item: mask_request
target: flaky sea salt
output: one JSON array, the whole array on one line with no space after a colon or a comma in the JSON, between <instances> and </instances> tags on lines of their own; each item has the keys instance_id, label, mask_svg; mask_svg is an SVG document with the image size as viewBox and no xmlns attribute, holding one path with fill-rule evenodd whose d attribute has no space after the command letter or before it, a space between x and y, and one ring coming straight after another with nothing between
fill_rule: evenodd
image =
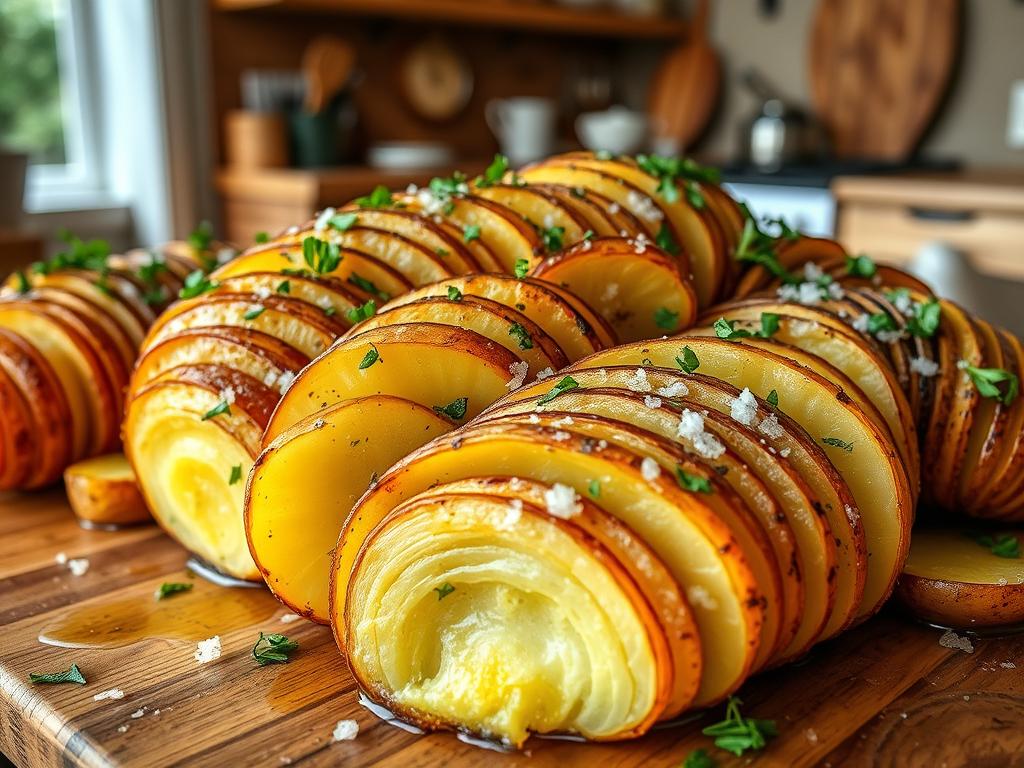
<instances>
[{"instance_id":1,"label":"flaky sea salt","mask_svg":"<svg viewBox=\"0 0 1024 768\"><path fill-rule=\"evenodd\" d=\"M725 447L717 438L704 430L704 420L702 415L688 409L684 409L681 415L680 422L677 429L679 436L690 440L695 451L706 458L716 459L725 452Z\"/></svg>"},{"instance_id":2,"label":"flaky sea salt","mask_svg":"<svg viewBox=\"0 0 1024 768\"><path fill-rule=\"evenodd\" d=\"M776 439L782 437L785 433L779 422L776 414L772 413L762 420L758 426L758 431L770 438Z\"/></svg>"},{"instance_id":3,"label":"flaky sea salt","mask_svg":"<svg viewBox=\"0 0 1024 768\"><path fill-rule=\"evenodd\" d=\"M736 398L732 399L730 403L730 412L732 418L743 425L750 426L754 423L757 415L757 402L750 390L745 387Z\"/></svg>"},{"instance_id":4,"label":"flaky sea salt","mask_svg":"<svg viewBox=\"0 0 1024 768\"><path fill-rule=\"evenodd\" d=\"M645 395L644 399L644 403L647 408L656 409L661 407L662 403L662 398L649 395Z\"/></svg>"},{"instance_id":5,"label":"flaky sea salt","mask_svg":"<svg viewBox=\"0 0 1024 768\"><path fill-rule=\"evenodd\" d=\"M649 457L645 457L641 463L641 475L645 481L652 482L660 476L661 472L661 468L657 461Z\"/></svg>"},{"instance_id":6,"label":"flaky sea salt","mask_svg":"<svg viewBox=\"0 0 1024 768\"><path fill-rule=\"evenodd\" d=\"M525 361L521 360L513 363L509 366L509 372L513 378L506 384L506 388L511 391L515 390L522 386L525 381L529 368L529 364Z\"/></svg>"},{"instance_id":7,"label":"flaky sea salt","mask_svg":"<svg viewBox=\"0 0 1024 768\"><path fill-rule=\"evenodd\" d=\"M115 700L124 698L125 695L123 691L117 688L113 688L96 694L92 697L95 701L108 700Z\"/></svg>"},{"instance_id":8,"label":"flaky sea salt","mask_svg":"<svg viewBox=\"0 0 1024 768\"><path fill-rule=\"evenodd\" d=\"M922 376L927 377L932 377L938 374L939 370L939 366L936 361L922 357L913 357L910 361L910 370L917 373Z\"/></svg>"},{"instance_id":9,"label":"flaky sea salt","mask_svg":"<svg viewBox=\"0 0 1024 768\"><path fill-rule=\"evenodd\" d=\"M968 637L962 637L958 635L952 630L948 630L939 638L939 645L943 647L959 650L969 653L973 653L974 649L973 644Z\"/></svg>"},{"instance_id":10,"label":"flaky sea salt","mask_svg":"<svg viewBox=\"0 0 1024 768\"><path fill-rule=\"evenodd\" d=\"M680 396L685 396L689 394L689 390L685 382L680 381L676 381L668 385L657 389L656 393L662 397L669 398Z\"/></svg>"},{"instance_id":11,"label":"flaky sea salt","mask_svg":"<svg viewBox=\"0 0 1024 768\"><path fill-rule=\"evenodd\" d=\"M85 558L79 558L77 559L72 559L67 561L67 567L73 576L79 577L84 575L88 570L90 566L90 561Z\"/></svg>"},{"instance_id":12,"label":"flaky sea salt","mask_svg":"<svg viewBox=\"0 0 1024 768\"><path fill-rule=\"evenodd\" d=\"M579 496L572 487L556 482L550 489L545 490L544 495L545 504L548 512L553 516L565 519L569 519L579 514L582 508Z\"/></svg>"},{"instance_id":13,"label":"flaky sea salt","mask_svg":"<svg viewBox=\"0 0 1024 768\"><path fill-rule=\"evenodd\" d=\"M626 386L631 390L637 392L651 392L651 385L648 379L646 370L643 368L638 368L630 378L626 380Z\"/></svg>"},{"instance_id":14,"label":"flaky sea salt","mask_svg":"<svg viewBox=\"0 0 1024 768\"><path fill-rule=\"evenodd\" d=\"M355 740L359 732L359 728L358 723L354 720L339 720L332 734L333 740L335 742Z\"/></svg>"},{"instance_id":15,"label":"flaky sea salt","mask_svg":"<svg viewBox=\"0 0 1024 768\"><path fill-rule=\"evenodd\" d=\"M214 637L198 642L194 657L197 662L201 664L207 663L217 659L221 656L221 642L219 636Z\"/></svg>"}]
</instances>

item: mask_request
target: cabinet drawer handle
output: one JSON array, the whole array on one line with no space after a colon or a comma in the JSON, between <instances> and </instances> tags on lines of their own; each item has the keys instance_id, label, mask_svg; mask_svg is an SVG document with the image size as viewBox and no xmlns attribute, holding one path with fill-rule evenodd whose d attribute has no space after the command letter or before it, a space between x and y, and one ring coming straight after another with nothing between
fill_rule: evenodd
<instances>
[{"instance_id":1,"label":"cabinet drawer handle","mask_svg":"<svg viewBox=\"0 0 1024 768\"><path fill-rule=\"evenodd\" d=\"M907 209L911 217L920 220L938 222L964 222L972 220L975 216L975 212L970 210L954 210L932 209L911 206Z\"/></svg>"}]
</instances>

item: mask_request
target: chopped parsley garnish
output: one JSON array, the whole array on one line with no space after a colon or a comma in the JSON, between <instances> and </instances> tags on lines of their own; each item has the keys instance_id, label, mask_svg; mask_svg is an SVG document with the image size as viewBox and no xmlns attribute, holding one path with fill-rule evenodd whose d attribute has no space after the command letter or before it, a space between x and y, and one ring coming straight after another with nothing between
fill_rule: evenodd
<instances>
[{"instance_id":1,"label":"chopped parsley garnish","mask_svg":"<svg viewBox=\"0 0 1024 768\"><path fill-rule=\"evenodd\" d=\"M450 255L450 251L442 247L435 248L435 254L442 258Z\"/></svg>"},{"instance_id":2,"label":"chopped parsley garnish","mask_svg":"<svg viewBox=\"0 0 1024 768\"><path fill-rule=\"evenodd\" d=\"M590 241L596 236L595 231L591 229L587 229L582 236L582 241Z\"/></svg>"},{"instance_id":3,"label":"chopped parsley garnish","mask_svg":"<svg viewBox=\"0 0 1024 768\"><path fill-rule=\"evenodd\" d=\"M680 252L680 248L674 237L668 224L663 221L655 238L655 242L657 246L666 252L672 255L678 255Z\"/></svg>"},{"instance_id":4,"label":"chopped parsley garnish","mask_svg":"<svg viewBox=\"0 0 1024 768\"><path fill-rule=\"evenodd\" d=\"M967 364L966 361L962 361L957 365L968 374L976 389L982 397L997 400L1005 405L1011 404L1017 397L1019 393L1019 379L1017 375L1001 368L980 368ZM998 385L1004 384L1002 390Z\"/></svg>"},{"instance_id":5,"label":"chopped parsley garnish","mask_svg":"<svg viewBox=\"0 0 1024 768\"><path fill-rule=\"evenodd\" d=\"M907 328L912 335L923 338L931 338L937 332L941 319L941 306L938 300L931 297L928 301L915 304L914 309L914 315L908 319Z\"/></svg>"},{"instance_id":6,"label":"chopped parsley garnish","mask_svg":"<svg viewBox=\"0 0 1024 768\"><path fill-rule=\"evenodd\" d=\"M268 242L270 238L268 233L264 231L260 231L255 234L254 239L255 244L264 244Z\"/></svg>"},{"instance_id":7,"label":"chopped parsley garnish","mask_svg":"<svg viewBox=\"0 0 1024 768\"><path fill-rule=\"evenodd\" d=\"M497 153L490 165L487 167L482 175L477 177L474 182L477 187L484 188L493 186L501 182L509 167L509 160L504 154Z\"/></svg>"},{"instance_id":8,"label":"chopped parsley garnish","mask_svg":"<svg viewBox=\"0 0 1024 768\"><path fill-rule=\"evenodd\" d=\"M276 288L276 292L284 294L289 294L291 289L290 281L284 279Z\"/></svg>"},{"instance_id":9,"label":"chopped parsley garnish","mask_svg":"<svg viewBox=\"0 0 1024 768\"><path fill-rule=\"evenodd\" d=\"M1019 540L1014 534L1003 534L993 535L981 532L968 531L964 534L974 540L977 544L990 550L993 555L1009 559L1018 559L1021 555Z\"/></svg>"},{"instance_id":10,"label":"chopped parsley garnish","mask_svg":"<svg viewBox=\"0 0 1024 768\"><path fill-rule=\"evenodd\" d=\"M198 255L209 251L213 241L213 231L211 223L206 220L200 222L192 232L187 236L186 241Z\"/></svg>"},{"instance_id":11,"label":"chopped parsley garnish","mask_svg":"<svg viewBox=\"0 0 1024 768\"><path fill-rule=\"evenodd\" d=\"M355 200L355 204L362 209L376 209L385 208L389 206L394 202L390 191L385 185L377 185L369 195L360 197Z\"/></svg>"},{"instance_id":12,"label":"chopped parsley garnish","mask_svg":"<svg viewBox=\"0 0 1024 768\"><path fill-rule=\"evenodd\" d=\"M777 408L779 403L779 398L777 390L773 389L769 393L765 399L771 406Z\"/></svg>"},{"instance_id":13,"label":"chopped parsley garnish","mask_svg":"<svg viewBox=\"0 0 1024 768\"><path fill-rule=\"evenodd\" d=\"M34 684L59 684L70 683L82 685L86 684L87 682L77 665L74 662L67 671L43 674L31 673L29 675L30 682Z\"/></svg>"},{"instance_id":14,"label":"chopped parsley garnish","mask_svg":"<svg viewBox=\"0 0 1024 768\"><path fill-rule=\"evenodd\" d=\"M839 438L831 437L822 437L821 442L826 445L842 449L846 452L852 453L853 449L853 443L845 441Z\"/></svg>"},{"instance_id":15,"label":"chopped parsley garnish","mask_svg":"<svg viewBox=\"0 0 1024 768\"><path fill-rule=\"evenodd\" d=\"M247 311L243 316L243 319L247 321L251 321L256 319L265 311L265 307L261 306L255 306Z\"/></svg>"},{"instance_id":16,"label":"chopped parsley garnish","mask_svg":"<svg viewBox=\"0 0 1024 768\"><path fill-rule=\"evenodd\" d=\"M868 331L871 335L876 335L881 332L888 331L896 331L897 327L895 322L889 313L876 313L869 316L867 325Z\"/></svg>"},{"instance_id":17,"label":"chopped parsley garnish","mask_svg":"<svg viewBox=\"0 0 1024 768\"><path fill-rule=\"evenodd\" d=\"M222 400L203 415L201 420L206 421L214 418L220 415L231 415L230 404L226 400Z\"/></svg>"},{"instance_id":18,"label":"chopped parsley garnish","mask_svg":"<svg viewBox=\"0 0 1024 768\"><path fill-rule=\"evenodd\" d=\"M298 649L300 643L280 634L266 634L259 632L259 638L253 648L252 654L258 665L263 666L275 663L287 663L289 659L289 654Z\"/></svg>"},{"instance_id":19,"label":"chopped parsley garnish","mask_svg":"<svg viewBox=\"0 0 1024 768\"><path fill-rule=\"evenodd\" d=\"M347 282L361 289L366 292L376 296L383 301L387 301L392 297L387 293L378 288L373 282L353 272L347 279Z\"/></svg>"},{"instance_id":20,"label":"chopped parsley garnish","mask_svg":"<svg viewBox=\"0 0 1024 768\"><path fill-rule=\"evenodd\" d=\"M16 286L18 293L23 295L27 293L31 290L31 285L23 270L19 270L15 272Z\"/></svg>"},{"instance_id":21,"label":"chopped parsley garnish","mask_svg":"<svg viewBox=\"0 0 1024 768\"><path fill-rule=\"evenodd\" d=\"M717 762L704 749L698 748L689 753L682 764L681 768L717 768Z\"/></svg>"},{"instance_id":22,"label":"chopped parsley garnish","mask_svg":"<svg viewBox=\"0 0 1024 768\"><path fill-rule=\"evenodd\" d=\"M565 228L561 226L554 226L550 227L539 229L545 249L549 252L560 251L563 246L563 240L565 232Z\"/></svg>"},{"instance_id":23,"label":"chopped parsley garnish","mask_svg":"<svg viewBox=\"0 0 1024 768\"><path fill-rule=\"evenodd\" d=\"M554 386L554 387L537 400L538 405L546 404L565 392L578 388L579 386L578 382L570 376L566 376Z\"/></svg>"},{"instance_id":24,"label":"chopped parsley garnish","mask_svg":"<svg viewBox=\"0 0 1024 768\"><path fill-rule=\"evenodd\" d=\"M229 485L234 485L238 483L242 478L242 468L240 463L231 467L229 479Z\"/></svg>"},{"instance_id":25,"label":"chopped parsley garnish","mask_svg":"<svg viewBox=\"0 0 1024 768\"><path fill-rule=\"evenodd\" d=\"M336 307L332 306L323 307L323 313L328 317L333 317L337 311Z\"/></svg>"},{"instance_id":26,"label":"chopped parsley garnish","mask_svg":"<svg viewBox=\"0 0 1024 768\"><path fill-rule=\"evenodd\" d=\"M519 348L524 350L533 348L533 342L526 328L521 323L513 323L509 330L509 335L516 339Z\"/></svg>"},{"instance_id":27,"label":"chopped parsley garnish","mask_svg":"<svg viewBox=\"0 0 1024 768\"><path fill-rule=\"evenodd\" d=\"M763 338L770 338L779 330L780 318L779 314L765 312L760 315L761 330L756 334Z\"/></svg>"},{"instance_id":28,"label":"chopped parsley garnish","mask_svg":"<svg viewBox=\"0 0 1024 768\"><path fill-rule=\"evenodd\" d=\"M664 307L659 307L654 314L654 321L657 327L670 331L675 331L678 327L678 313L670 310Z\"/></svg>"},{"instance_id":29,"label":"chopped parsley garnish","mask_svg":"<svg viewBox=\"0 0 1024 768\"><path fill-rule=\"evenodd\" d=\"M463 298L463 293L455 286L447 286L447 298L452 301L461 301Z\"/></svg>"},{"instance_id":30,"label":"chopped parsley garnish","mask_svg":"<svg viewBox=\"0 0 1024 768\"><path fill-rule=\"evenodd\" d=\"M464 242L468 243L472 241L480 238L481 228L479 225L474 224L468 225L463 229L463 236Z\"/></svg>"},{"instance_id":31,"label":"chopped parsley garnish","mask_svg":"<svg viewBox=\"0 0 1024 768\"><path fill-rule=\"evenodd\" d=\"M372 298L364 304L358 307L353 308L346 311L346 317L351 323L355 324L374 316L376 313L376 303Z\"/></svg>"},{"instance_id":32,"label":"chopped parsley garnish","mask_svg":"<svg viewBox=\"0 0 1024 768\"><path fill-rule=\"evenodd\" d=\"M529 260L525 258L520 258L515 260L514 269L514 274L517 279L522 279L526 277L529 271Z\"/></svg>"},{"instance_id":33,"label":"chopped parsley garnish","mask_svg":"<svg viewBox=\"0 0 1024 768\"><path fill-rule=\"evenodd\" d=\"M715 737L714 742L716 746L737 756L742 756L747 749L759 750L766 746L768 739L778 735L775 722L771 720L762 720L743 717L739 709L741 702L738 698L730 696L726 707L725 720L702 729L704 735Z\"/></svg>"},{"instance_id":34,"label":"chopped parsley garnish","mask_svg":"<svg viewBox=\"0 0 1024 768\"><path fill-rule=\"evenodd\" d=\"M166 264L154 253L150 253L150 263L141 265L138 269L138 276L144 283L146 289L143 295L143 299L146 304L151 306L161 304L167 300L167 292L164 286L159 283L159 275L167 270Z\"/></svg>"},{"instance_id":35,"label":"chopped parsley garnish","mask_svg":"<svg viewBox=\"0 0 1024 768\"><path fill-rule=\"evenodd\" d=\"M433 592L434 591L438 593L438 601L442 600L456 590L450 583L446 582L439 587L433 588Z\"/></svg>"},{"instance_id":36,"label":"chopped parsley garnish","mask_svg":"<svg viewBox=\"0 0 1024 768\"><path fill-rule=\"evenodd\" d=\"M108 260L111 250L108 242L100 239L85 241L66 230L62 230L59 236L69 246L67 250L59 252L51 260L35 262L31 266L31 272L38 274L50 274L58 270L66 268L76 268L89 271L97 271L104 275L109 271Z\"/></svg>"},{"instance_id":37,"label":"chopped parsley garnish","mask_svg":"<svg viewBox=\"0 0 1024 768\"><path fill-rule=\"evenodd\" d=\"M306 236L302 242L303 259L310 269L317 275L324 275L335 271L340 263L342 256L338 245L312 236Z\"/></svg>"},{"instance_id":38,"label":"chopped parsley garnish","mask_svg":"<svg viewBox=\"0 0 1024 768\"><path fill-rule=\"evenodd\" d=\"M791 284L799 282L778 260L775 250L775 240L760 230L755 219L744 206L747 216L740 240L736 247L735 254L736 260L761 266L784 283Z\"/></svg>"},{"instance_id":39,"label":"chopped parsley garnish","mask_svg":"<svg viewBox=\"0 0 1024 768\"><path fill-rule=\"evenodd\" d=\"M368 368L380 360L379 352L373 344L370 344L370 348L364 356L358 367L361 371Z\"/></svg>"},{"instance_id":40,"label":"chopped parsley garnish","mask_svg":"<svg viewBox=\"0 0 1024 768\"><path fill-rule=\"evenodd\" d=\"M735 322L720 317L713 325L717 337L726 340L734 340L744 338L770 338L778 331L780 319L779 315L774 313L762 313L760 318L761 328L753 332L743 329L735 329Z\"/></svg>"},{"instance_id":41,"label":"chopped parsley garnish","mask_svg":"<svg viewBox=\"0 0 1024 768\"><path fill-rule=\"evenodd\" d=\"M591 480L588 486L588 495L593 498L596 499L600 497L601 489L601 483L595 479Z\"/></svg>"},{"instance_id":42,"label":"chopped parsley garnish","mask_svg":"<svg viewBox=\"0 0 1024 768\"><path fill-rule=\"evenodd\" d=\"M162 600L179 593L187 592L192 590L194 585L192 583L170 582L165 582L155 591L155 600Z\"/></svg>"},{"instance_id":43,"label":"chopped parsley garnish","mask_svg":"<svg viewBox=\"0 0 1024 768\"><path fill-rule=\"evenodd\" d=\"M696 355L691 348L685 345L680 356L675 357L675 361L680 369L687 373L692 373L698 368L700 363Z\"/></svg>"},{"instance_id":44,"label":"chopped parsley garnish","mask_svg":"<svg viewBox=\"0 0 1024 768\"><path fill-rule=\"evenodd\" d=\"M847 274L851 276L867 279L872 277L876 274L877 268L873 260L865 254L859 254L855 256L847 255L845 265Z\"/></svg>"},{"instance_id":45,"label":"chopped parsley garnish","mask_svg":"<svg viewBox=\"0 0 1024 768\"><path fill-rule=\"evenodd\" d=\"M341 232L345 232L357 223L358 219L358 214L349 211L336 214L329 219L327 223L328 227Z\"/></svg>"},{"instance_id":46,"label":"chopped parsley garnish","mask_svg":"<svg viewBox=\"0 0 1024 768\"><path fill-rule=\"evenodd\" d=\"M456 196L467 194L468 190L465 174L459 171L455 171L450 177L434 177L429 183L429 188L436 199L440 201L448 200L449 204L444 212L446 214L450 214L455 204L449 199Z\"/></svg>"},{"instance_id":47,"label":"chopped parsley garnish","mask_svg":"<svg viewBox=\"0 0 1024 768\"><path fill-rule=\"evenodd\" d=\"M675 472L677 482L681 488L689 492L710 494L713 490L710 480L701 476L688 473L681 467L677 466Z\"/></svg>"},{"instance_id":48,"label":"chopped parsley garnish","mask_svg":"<svg viewBox=\"0 0 1024 768\"><path fill-rule=\"evenodd\" d=\"M440 415L444 415L456 421L462 420L466 416L468 404L468 397L461 397L444 406L433 406L433 410Z\"/></svg>"},{"instance_id":49,"label":"chopped parsley garnish","mask_svg":"<svg viewBox=\"0 0 1024 768\"><path fill-rule=\"evenodd\" d=\"M670 157L655 155L637 155L636 160L640 168L650 175L658 178L657 194L669 203L673 203L679 200L679 190L678 183L682 182L687 200L693 208L702 209L706 203L699 183L717 183L720 176L717 169L703 167L688 158Z\"/></svg>"}]
</instances>

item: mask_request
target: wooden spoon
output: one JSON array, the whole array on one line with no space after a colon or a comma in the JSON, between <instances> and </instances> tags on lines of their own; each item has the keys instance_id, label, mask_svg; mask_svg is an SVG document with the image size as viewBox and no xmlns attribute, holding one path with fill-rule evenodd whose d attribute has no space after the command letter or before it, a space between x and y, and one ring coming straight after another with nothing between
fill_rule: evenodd
<instances>
[{"instance_id":1,"label":"wooden spoon","mask_svg":"<svg viewBox=\"0 0 1024 768\"><path fill-rule=\"evenodd\" d=\"M324 109L349 80L355 64L355 51L346 41L331 36L323 36L314 39L307 47L303 55L302 68L305 74L307 85L305 105L306 110L312 113L318 113Z\"/></svg>"}]
</instances>

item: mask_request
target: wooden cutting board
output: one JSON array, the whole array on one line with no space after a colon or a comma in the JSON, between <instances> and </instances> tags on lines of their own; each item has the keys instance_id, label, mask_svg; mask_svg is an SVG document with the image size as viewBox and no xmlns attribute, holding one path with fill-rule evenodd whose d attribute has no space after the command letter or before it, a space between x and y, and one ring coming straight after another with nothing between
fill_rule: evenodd
<instances>
[{"instance_id":1,"label":"wooden cutting board","mask_svg":"<svg viewBox=\"0 0 1024 768\"><path fill-rule=\"evenodd\" d=\"M949 86L958 54L961 23L961 0L821 0L813 23L809 67L812 106L828 130L838 156L899 161L910 157L935 115Z\"/></svg>"},{"instance_id":2,"label":"wooden cutting board","mask_svg":"<svg viewBox=\"0 0 1024 768\"><path fill-rule=\"evenodd\" d=\"M153 526L112 533L83 531L75 523L60 493L0 498L0 749L19 766L306 766L371 765L430 768L445 766L616 766L678 766L693 748L712 746L698 731L721 712L662 729L630 743L590 745L533 738L526 753L503 756L460 742L452 734L414 735L383 723L358 704L353 683L326 627L280 621L287 612L263 589L225 589L196 578L191 592L157 603L152 593L164 581L187 581L184 552ZM764 766L853 765L947 766L1018 765L1024 752L1024 637L977 639L971 655L938 645L940 631L910 623L893 610L815 650L803 661L752 679L741 692L747 714L777 720L780 735L755 761ZM259 631L285 633L301 643L289 664L257 667L250 653ZM88 685L29 685L28 673L66 669L75 661L88 680ZM202 666L193 659L196 641L215 635L222 639L223 656ZM331 735L338 719L357 719L361 731L355 741L334 743ZM53 559L59 553L90 560L87 573L76 577ZM746 765L749 756L739 760L712 748L720 766ZM94 701L94 694L116 688L125 692L122 699ZM39 635L90 647L68 648L42 644Z\"/></svg>"},{"instance_id":3,"label":"wooden cutting board","mask_svg":"<svg viewBox=\"0 0 1024 768\"><path fill-rule=\"evenodd\" d=\"M667 53L654 74L648 98L648 111L654 143L670 142L679 153L687 151L703 132L711 117L717 104L721 73L717 54L710 44L707 32L710 0L697 0L693 16L689 24L688 39Z\"/></svg>"}]
</instances>

